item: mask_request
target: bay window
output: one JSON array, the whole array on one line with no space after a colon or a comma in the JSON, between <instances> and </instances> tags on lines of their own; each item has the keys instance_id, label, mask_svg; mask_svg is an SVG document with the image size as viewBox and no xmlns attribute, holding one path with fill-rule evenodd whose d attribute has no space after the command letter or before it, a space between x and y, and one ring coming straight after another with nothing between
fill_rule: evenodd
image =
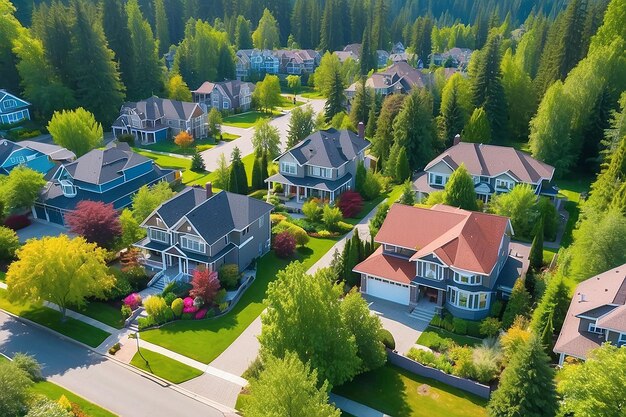
<instances>
[{"instance_id":1,"label":"bay window","mask_svg":"<svg viewBox=\"0 0 626 417\"><path fill-rule=\"evenodd\" d=\"M483 310L488 308L489 293L485 292L469 292L461 290L455 287L449 286L447 291L448 293L447 297L448 303L459 308L470 310Z\"/></svg>"},{"instance_id":2,"label":"bay window","mask_svg":"<svg viewBox=\"0 0 626 417\"><path fill-rule=\"evenodd\" d=\"M457 272L454 272L453 279L455 282L468 285L481 285L482 283L482 277L478 275L470 275L472 276L463 275Z\"/></svg>"}]
</instances>

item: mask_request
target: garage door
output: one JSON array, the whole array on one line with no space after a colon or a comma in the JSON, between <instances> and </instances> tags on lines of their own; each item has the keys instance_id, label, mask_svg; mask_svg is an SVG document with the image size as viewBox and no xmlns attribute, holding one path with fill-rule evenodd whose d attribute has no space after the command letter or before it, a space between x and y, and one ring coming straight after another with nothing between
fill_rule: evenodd
<instances>
[{"instance_id":1,"label":"garage door","mask_svg":"<svg viewBox=\"0 0 626 417\"><path fill-rule=\"evenodd\" d=\"M381 280L370 276L367 281L367 294L379 298L405 305L409 305L410 291L408 286L396 285L395 283Z\"/></svg>"},{"instance_id":2,"label":"garage door","mask_svg":"<svg viewBox=\"0 0 626 417\"><path fill-rule=\"evenodd\" d=\"M60 210L47 207L49 208L46 208L49 218L49 222L57 224L62 225L64 224L63 217Z\"/></svg>"}]
</instances>

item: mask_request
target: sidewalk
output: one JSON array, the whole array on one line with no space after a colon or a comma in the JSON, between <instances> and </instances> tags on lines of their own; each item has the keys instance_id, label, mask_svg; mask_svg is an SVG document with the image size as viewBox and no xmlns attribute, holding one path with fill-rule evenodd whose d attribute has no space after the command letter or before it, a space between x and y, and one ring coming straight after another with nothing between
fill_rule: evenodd
<instances>
[{"instance_id":1,"label":"sidewalk","mask_svg":"<svg viewBox=\"0 0 626 417\"><path fill-rule=\"evenodd\" d=\"M335 404L335 406L343 411L353 415L356 417L391 417L386 414L364 405L332 393L329 396L329 401Z\"/></svg>"}]
</instances>

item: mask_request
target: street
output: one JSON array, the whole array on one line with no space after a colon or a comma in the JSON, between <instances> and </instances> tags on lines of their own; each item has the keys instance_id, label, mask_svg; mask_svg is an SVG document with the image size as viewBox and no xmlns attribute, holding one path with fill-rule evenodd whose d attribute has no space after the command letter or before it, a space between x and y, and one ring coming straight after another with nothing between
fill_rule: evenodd
<instances>
[{"instance_id":1,"label":"street","mask_svg":"<svg viewBox=\"0 0 626 417\"><path fill-rule=\"evenodd\" d=\"M120 364L97 354L72 342L67 341L51 333L21 322L0 311L0 352L12 356L19 351L34 355L42 365L44 375L51 381L57 383L83 397L124 417L167 417L183 415L190 415L208 417L216 417L226 415L219 410L187 396L171 388L168 384L151 379Z\"/></svg>"}]
</instances>

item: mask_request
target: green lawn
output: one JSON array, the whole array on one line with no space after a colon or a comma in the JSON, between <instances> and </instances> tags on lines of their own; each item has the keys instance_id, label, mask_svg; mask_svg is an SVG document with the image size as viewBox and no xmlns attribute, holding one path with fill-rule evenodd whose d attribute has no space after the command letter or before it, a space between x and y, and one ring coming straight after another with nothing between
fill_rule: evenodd
<instances>
[{"instance_id":1,"label":"green lawn","mask_svg":"<svg viewBox=\"0 0 626 417\"><path fill-rule=\"evenodd\" d=\"M291 260L285 260L276 257L273 251L259 260L256 280L244 294L233 310L224 316L214 319L194 321L178 321L160 328L142 332L143 339L184 355L204 363L209 363L222 353L259 315L265 308L263 302L269 282L273 281L276 277L277 272L284 268ZM301 261L309 268L336 243L336 239L321 239L311 238L307 247L298 249L297 260Z\"/></svg>"},{"instance_id":2,"label":"green lawn","mask_svg":"<svg viewBox=\"0 0 626 417\"><path fill-rule=\"evenodd\" d=\"M180 157L157 154L140 148L134 148L134 151L142 155L152 159L156 162L156 164L163 168L178 169L182 171L182 180L184 184L191 185L197 184L204 185L207 181L211 181L208 178L210 174L206 172L200 173L191 171L191 160L186 158Z\"/></svg>"},{"instance_id":3,"label":"green lawn","mask_svg":"<svg viewBox=\"0 0 626 417\"><path fill-rule=\"evenodd\" d=\"M387 365L374 371L358 376L351 382L335 388L333 392L393 416L414 417L482 417L487 415L485 408L487 401L481 398L433 380L415 375L391 365ZM426 388L423 393L420 388Z\"/></svg>"},{"instance_id":4,"label":"green lawn","mask_svg":"<svg viewBox=\"0 0 626 417\"><path fill-rule=\"evenodd\" d=\"M580 213L581 198L580 197L581 193L588 192L591 184L595 177L590 175L581 175L574 179L563 180L558 180L554 183L560 188L559 193L568 199L564 206L565 210L567 210L569 214L569 218L565 228L561 243L561 247L568 247L572 242L573 238L572 234L579 217Z\"/></svg>"},{"instance_id":5,"label":"green lawn","mask_svg":"<svg viewBox=\"0 0 626 417\"><path fill-rule=\"evenodd\" d=\"M123 322L120 309L113 306L107 303L95 301L91 301L82 309L74 308L72 309L84 315L92 318L110 326L119 329L123 328Z\"/></svg>"},{"instance_id":6,"label":"green lawn","mask_svg":"<svg viewBox=\"0 0 626 417\"><path fill-rule=\"evenodd\" d=\"M555 256L558 251L556 249L548 248L544 248L543 251L543 262L545 265L549 265L552 261L553 257Z\"/></svg>"},{"instance_id":7,"label":"green lawn","mask_svg":"<svg viewBox=\"0 0 626 417\"><path fill-rule=\"evenodd\" d=\"M12 303L7 299L7 291L0 288L0 309L8 311L18 316L22 317L49 328L73 339L92 347L98 347L110 334L97 328L77 320L68 317L65 322L61 322L61 313L46 307L40 306L34 306L26 302Z\"/></svg>"},{"instance_id":8,"label":"green lawn","mask_svg":"<svg viewBox=\"0 0 626 417\"><path fill-rule=\"evenodd\" d=\"M72 392L67 390L60 386L48 381L43 381L35 384L31 389L32 392L43 395L51 400L56 401L63 395L72 402L78 404L85 414L90 417L114 417L117 415L97 405Z\"/></svg>"},{"instance_id":9,"label":"green lawn","mask_svg":"<svg viewBox=\"0 0 626 417\"><path fill-rule=\"evenodd\" d=\"M141 354L148 360L148 366L137 352L129 364L176 384L179 384L202 375L202 371L155 352L141 348Z\"/></svg>"},{"instance_id":10,"label":"green lawn","mask_svg":"<svg viewBox=\"0 0 626 417\"><path fill-rule=\"evenodd\" d=\"M345 222L354 225L358 224L363 218L381 203L386 200L390 205L401 196L402 192L402 185L396 185L389 191L370 201L364 201L363 207L357 216L358 217L352 218L344 219Z\"/></svg>"},{"instance_id":11,"label":"green lawn","mask_svg":"<svg viewBox=\"0 0 626 417\"><path fill-rule=\"evenodd\" d=\"M257 111L252 111L244 113L228 116L222 119L224 125L242 128L249 128L254 126L262 120L270 118L270 116L268 113L264 113Z\"/></svg>"},{"instance_id":12,"label":"green lawn","mask_svg":"<svg viewBox=\"0 0 626 417\"><path fill-rule=\"evenodd\" d=\"M163 152L184 155L192 155L196 150L199 152L212 148L216 145L216 141L212 138L203 138L205 139L195 140L192 147L186 148L182 148L175 144L173 140L167 140L148 145L139 145L137 146L148 151ZM231 141L240 137L241 136L229 133L223 133L221 138L225 141Z\"/></svg>"},{"instance_id":13,"label":"green lawn","mask_svg":"<svg viewBox=\"0 0 626 417\"><path fill-rule=\"evenodd\" d=\"M281 103L278 107L283 110L289 110L302 105L305 104L303 101L296 101L295 105L293 102L293 99L294 98L290 97L281 96Z\"/></svg>"},{"instance_id":14,"label":"green lawn","mask_svg":"<svg viewBox=\"0 0 626 417\"><path fill-rule=\"evenodd\" d=\"M438 336L442 338L451 339L458 345L476 346L481 344L483 340L474 337L463 335L459 335L448 331L444 329L430 326L421 334L416 343L421 345L430 346L432 340Z\"/></svg>"}]
</instances>

